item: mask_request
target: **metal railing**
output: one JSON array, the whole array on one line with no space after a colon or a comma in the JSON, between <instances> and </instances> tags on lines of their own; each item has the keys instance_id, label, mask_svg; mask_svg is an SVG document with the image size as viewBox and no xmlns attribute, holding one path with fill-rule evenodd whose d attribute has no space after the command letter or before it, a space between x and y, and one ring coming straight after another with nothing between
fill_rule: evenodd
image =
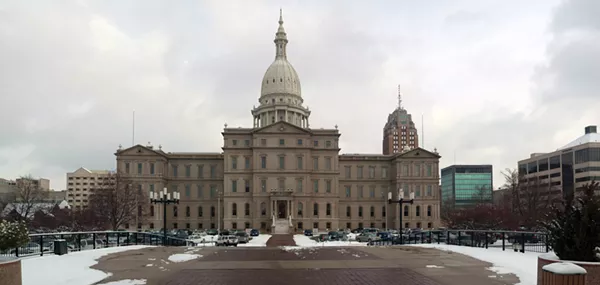
<instances>
[{"instance_id":1,"label":"metal railing","mask_svg":"<svg viewBox=\"0 0 600 285\"><path fill-rule=\"evenodd\" d=\"M425 231L407 234L383 240L376 240L368 242L368 245L377 245L381 246L386 245L419 244L425 243L455 245L485 248L498 248L504 250L511 250L517 252L538 252L542 253L549 252L551 248L548 242L548 234L541 232L509 231L462 230L448 230L446 231Z\"/></svg>"},{"instance_id":2,"label":"metal railing","mask_svg":"<svg viewBox=\"0 0 600 285\"><path fill-rule=\"evenodd\" d=\"M95 231L93 232L67 232L53 233L29 234L30 242L23 246L6 250L0 252L0 256L11 256L22 257L26 256L52 254L54 253L54 240L66 240L68 252L98 249L118 246L141 245L155 245L159 246L163 245L163 236L158 234L141 232L117 231ZM184 239L172 237L168 236L166 244L169 246L186 246L190 243Z\"/></svg>"}]
</instances>

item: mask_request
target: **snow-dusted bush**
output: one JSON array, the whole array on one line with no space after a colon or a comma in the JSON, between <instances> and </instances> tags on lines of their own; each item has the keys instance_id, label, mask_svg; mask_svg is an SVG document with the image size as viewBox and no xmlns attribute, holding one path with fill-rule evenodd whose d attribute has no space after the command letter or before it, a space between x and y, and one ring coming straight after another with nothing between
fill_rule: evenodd
<instances>
[{"instance_id":1,"label":"snow-dusted bush","mask_svg":"<svg viewBox=\"0 0 600 285\"><path fill-rule=\"evenodd\" d=\"M584 187L582 195L572 200L567 200L562 208L555 208L550 222L544 223L544 226L548 232L549 236L549 242L556 255L562 260L597 262L600 261L600 256L596 251L600 244L600 198L594 192L599 189L599 182L592 182Z\"/></svg>"},{"instance_id":2,"label":"snow-dusted bush","mask_svg":"<svg viewBox=\"0 0 600 285\"><path fill-rule=\"evenodd\" d=\"M25 223L21 222L10 222L3 220L0 223L0 252L12 248L16 248L24 245L29 242L29 235L27 227Z\"/></svg>"}]
</instances>

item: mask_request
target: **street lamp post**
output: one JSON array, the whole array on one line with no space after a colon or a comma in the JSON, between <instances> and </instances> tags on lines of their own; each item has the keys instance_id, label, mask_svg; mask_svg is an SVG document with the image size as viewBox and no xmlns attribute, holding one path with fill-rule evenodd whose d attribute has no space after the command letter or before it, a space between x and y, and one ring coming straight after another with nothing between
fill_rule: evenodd
<instances>
[{"instance_id":1,"label":"street lamp post","mask_svg":"<svg viewBox=\"0 0 600 285\"><path fill-rule=\"evenodd\" d=\"M163 245L166 246L167 244L167 221L166 206L169 204L179 204L180 198L180 193L176 191L169 193L167 191L167 187L164 187L162 191L158 193L150 191L150 202L153 204L163 204Z\"/></svg>"},{"instance_id":2,"label":"street lamp post","mask_svg":"<svg viewBox=\"0 0 600 285\"><path fill-rule=\"evenodd\" d=\"M221 230L221 207L220 203L221 197L221 191L219 190L216 191L218 203L217 206L217 232L220 236Z\"/></svg>"},{"instance_id":3,"label":"street lamp post","mask_svg":"<svg viewBox=\"0 0 600 285\"><path fill-rule=\"evenodd\" d=\"M401 187L398 191L398 200L392 200L392 192L388 192L388 204L397 203L398 203L400 209L399 212L399 222L400 226L399 230L400 238L400 242L402 245L403 241L403 230L402 232L403 224L403 204L413 204L414 202L414 192L410 192L410 196L408 200L404 200L404 192L402 188Z\"/></svg>"}]
</instances>

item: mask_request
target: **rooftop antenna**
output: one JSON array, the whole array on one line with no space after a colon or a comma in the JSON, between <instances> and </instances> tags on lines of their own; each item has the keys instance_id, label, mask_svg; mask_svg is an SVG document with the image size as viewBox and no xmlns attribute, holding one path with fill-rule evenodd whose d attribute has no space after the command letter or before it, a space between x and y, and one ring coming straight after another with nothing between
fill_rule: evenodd
<instances>
[{"instance_id":1,"label":"rooftop antenna","mask_svg":"<svg viewBox=\"0 0 600 285\"><path fill-rule=\"evenodd\" d=\"M132 127L132 146L136 145L135 144L134 142L135 140L135 110L133 110L133 114Z\"/></svg>"},{"instance_id":2,"label":"rooftop antenna","mask_svg":"<svg viewBox=\"0 0 600 285\"><path fill-rule=\"evenodd\" d=\"M398 109L402 110L403 109L402 105L401 90L401 86L402 85L398 84Z\"/></svg>"},{"instance_id":3,"label":"rooftop antenna","mask_svg":"<svg viewBox=\"0 0 600 285\"><path fill-rule=\"evenodd\" d=\"M422 132L421 130L422 136L422 148L425 149L425 145L424 140L425 142L424 137L425 139L424 130L424 117L422 112Z\"/></svg>"},{"instance_id":4,"label":"rooftop antenna","mask_svg":"<svg viewBox=\"0 0 600 285\"><path fill-rule=\"evenodd\" d=\"M456 150L454 150L454 165L456 165Z\"/></svg>"}]
</instances>

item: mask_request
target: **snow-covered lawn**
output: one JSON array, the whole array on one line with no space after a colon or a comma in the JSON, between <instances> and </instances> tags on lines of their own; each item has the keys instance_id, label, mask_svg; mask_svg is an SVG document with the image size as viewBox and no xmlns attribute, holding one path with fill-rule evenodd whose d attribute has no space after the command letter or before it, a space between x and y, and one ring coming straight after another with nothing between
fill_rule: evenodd
<instances>
[{"instance_id":1,"label":"snow-covered lawn","mask_svg":"<svg viewBox=\"0 0 600 285\"><path fill-rule=\"evenodd\" d=\"M252 240L245 244L238 244L238 247L266 247L267 240L268 241L271 237L271 235L267 234L261 234L258 236L252 237Z\"/></svg>"},{"instance_id":2,"label":"snow-covered lawn","mask_svg":"<svg viewBox=\"0 0 600 285\"><path fill-rule=\"evenodd\" d=\"M123 280L115 281L104 283L98 284L101 285L145 285L146 283L146 279L133 280L131 279L125 279Z\"/></svg>"},{"instance_id":3,"label":"snow-covered lawn","mask_svg":"<svg viewBox=\"0 0 600 285\"><path fill-rule=\"evenodd\" d=\"M98 259L106 255L114 253L145 248L150 246L140 246L127 246L107 248L77 252L72 252L66 255L60 256L52 255L37 257L26 258L21 261L22 267L23 285L84 285L93 284L100 281L110 275L98 270L89 268L96 264ZM130 283L108 283L111 284L146 284L139 280L130 280Z\"/></svg>"},{"instance_id":4,"label":"snow-covered lawn","mask_svg":"<svg viewBox=\"0 0 600 285\"><path fill-rule=\"evenodd\" d=\"M297 246L287 247L284 248L288 249L298 248L319 247L336 247L357 246L367 246L367 243L361 243L354 241L332 241L318 242L313 240L309 237L302 234L295 234L293 238Z\"/></svg>"},{"instance_id":5,"label":"snow-covered lawn","mask_svg":"<svg viewBox=\"0 0 600 285\"><path fill-rule=\"evenodd\" d=\"M511 250L502 251L502 248L489 248L487 249L475 247L451 245L437 244L412 244L408 246L431 248L459 253L493 264L493 266L488 269L499 274L514 273L520 280L520 285L537 285L537 257L543 253L528 252L522 253L518 253Z\"/></svg>"}]
</instances>

